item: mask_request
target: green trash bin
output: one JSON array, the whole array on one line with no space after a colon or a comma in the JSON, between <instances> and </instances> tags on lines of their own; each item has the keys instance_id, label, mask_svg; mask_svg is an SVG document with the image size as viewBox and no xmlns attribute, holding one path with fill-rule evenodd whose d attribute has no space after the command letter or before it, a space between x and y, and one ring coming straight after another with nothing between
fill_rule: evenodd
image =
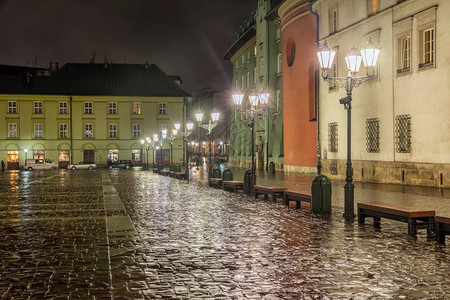
<instances>
[{"instance_id":1,"label":"green trash bin","mask_svg":"<svg viewBox=\"0 0 450 300\"><path fill-rule=\"evenodd\" d=\"M163 170L163 165L162 164L158 164L158 169L159 171Z\"/></svg>"},{"instance_id":2,"label":"green trash bin","mask_svg":"<svg viewBox=\"0 0 450 300\"><path fill-rule=\"evenodd\" d=\"M174 165L170 165L170 171L174 171Z\"/></svg>"},{"instance_id":3,"label":"green trash bin","mask_svg":"<svg viewBox=\"0 0 450 300\"><path fill-rule=\"evenodd\" d=\"M173 169L174 172L179 173L181 172L181 166L179 165L175 165Z\"/></svg>"},{"instance_id":4,"label":"green trash bin","mask_svg":"<svg viewBox=\"0 0 450 300\"><path fill-rule=\"evenodd\" d=\"M233 175L231 170L230 169L226 169L223 171L222 178L225 181L232 181L233 179Z\"/></svg>"},{"instance_id":5,"label":"green trash bin","mask_svg":"<svg viewBox=\"0 0 450 300\"><path fill-rule=\"evenodd\" d=\"M331 213L331 195L332 193L331 182L327 177L323 175L318 175L313 181L311 189L312 199L311 208L314 213Z\"/></svg>"},{"instance_id":6,"label":"green trash bin","mask_svg":"<svg viewBox=\"0 0 450 300\"><path fill-rule=\"evenodd\" d=\"M250 188L250 184L252 171L250 170L246 170L244 174L244 178L243 193L244 193L248 195L251 193Z\"/></svg>"},{"instance_id":7,"label":"green trash bin","mask_svg":"<svg viewBox=\"0 0 450 300\"><path fill-rule=\"evenodd\" d=\"M269 169L268 167L269 173L270 174L275 174L275 166L274 162L270 162L269 165Z\"/></svg>"},{"instance_id":8,"label":"green trash bin","mask_svg":"<svg viewBox=\"0 0 450 300\"><path fill-rule=\"evenodd\" d=\"M212 178L221 178L221 173L220 168L215 168L213 169Z\"/></svg>"}]
</instances>

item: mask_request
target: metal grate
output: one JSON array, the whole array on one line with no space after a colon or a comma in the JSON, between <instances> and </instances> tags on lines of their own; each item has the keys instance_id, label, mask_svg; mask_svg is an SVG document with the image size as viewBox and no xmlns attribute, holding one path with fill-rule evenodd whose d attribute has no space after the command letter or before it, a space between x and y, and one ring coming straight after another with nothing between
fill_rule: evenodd
<instances>
[{"instance_id":1,"label":"metal grate","mask_svg":"<svg viewBox=\"0 0 450 300\"><path fill-rule=\"evenodd\" d=\"M329 152L337 152L338 150L338 124L335 122L328 124L328 144Z\"/></svg>"},{"instance_id":2,"label":"metal grate","mask_svg":"<svg viewBox=\"0 0 450 300\"><path fill-rule=\"evenodd\" d=\"M395 144L397 153L411 153L411 115L398 115L395 119Z\"/></svg>"},{"instance_id":3,"label":"metal grate","mask_svg":"<svg viewBox=\"0 0 450 300\"><path fill-rule=\"evenodd\" d=\"M378 153L380 150L380 144L379 123L379 119L377 118L366 119L366 146L367 152L372 153Z\"/></svg>"}]
</instances>

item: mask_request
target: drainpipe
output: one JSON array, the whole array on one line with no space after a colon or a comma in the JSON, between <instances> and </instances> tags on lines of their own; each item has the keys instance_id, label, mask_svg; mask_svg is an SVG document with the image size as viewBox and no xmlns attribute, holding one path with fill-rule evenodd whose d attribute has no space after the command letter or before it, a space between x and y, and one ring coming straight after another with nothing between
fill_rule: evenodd
<instances>
[{"instance_id":1,"label":"drainpipe","mask_svg":"<svg viewBox=\"0 0 450 300\"><path fill-rule=\"evenodd\" d=\"M319 120L320 122L319 111L319 103L320 105L319 98L320 76L320 72L318 68L316 68L315 75L315 93L316 111L317 133L317 172L319 176L321 175L321 171L322 167L321 162L321 154L320 133L320 125ZM312 9L313 4L318 0L311 0L309 4L309 9L310 13L316 17L316 43L320 42L319 41L319 15L315 12Z\"/></svg>"},{"instance_id":2,"label":"drainpipe","mask_svg":"<svg viewBox=\"0 0 450 300\"><path fill-rule=\"evenodd\" d=\"M72 100L72 96L69 97L70 103L69 101L70 117L70 152L70 163L73 163L73 138L72 123L73 117Z\"/></svg>"},{"instance_id":3,"label":"drainpipe","mask_svg":"<svg viewBox=\"0 0 450 300\"><path fill-rule=\"evenodd\" d=\"M267 76L265 76L267 79L266 83L267 87L268 90L269 88L269 80L270 70L269 49L269 21L265 20L266 24L266 42L265 40L266 48L266 52L265 56L267 60L267 64L266 62L267 68ZM265 129L265 133L266 151L266 165L265 170L268 171L269 148L269 122L270 110L268 105L267 110ZM267 10L267 6L270 10L270 1L266 1L267 4L268 2L268 6L266 4L266 12Z\"/></svg>"}]
</instances>

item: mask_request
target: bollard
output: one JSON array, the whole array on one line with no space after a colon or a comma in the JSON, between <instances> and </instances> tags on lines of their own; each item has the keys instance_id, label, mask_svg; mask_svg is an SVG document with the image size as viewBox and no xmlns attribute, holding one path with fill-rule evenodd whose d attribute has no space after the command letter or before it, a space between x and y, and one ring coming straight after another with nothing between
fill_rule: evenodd
<instances>
[{"instance_id":1,"label":"bollard","mask_svg":"<svg viewBox=\"0 0 450 300\"><path fill-rule=\"evenodd\" d=\"M250 195L251 191L250 190L250 184L252 171L250 170L246 170L244 174L244 178L243 193Z\"/></svg>"},{"instance_id":2,"label":"bollard","mask_svg":"<svg viewBox=\"0 0 450 300\"><path fill-rule=\"evenodd\" d=\"M269 169L268 167L269 173L270 174L275 174L275 166L274 162L270 162L269 165Z\"/></svg>"},{"instance_id":3,"label":"bollard","mask_svg":"<svg viewBox=\"0 0 450 300\"><path fill-rule=\"evenodd\" d=\"M223 171L222 178L225 181L232 181L233 179L233 175L231 170L230 169L226 169Z\"/></svg>"},{"instance_id":4,"label":"bollard","mask_svg":"<svg viewBox=\"0 0 450 300\"><path fill-rule=\"evenodd\" d=\"M315 213L331 213L331 196L332 192L331 187L331 182L327 177L323 175L319 175L313 180L311 190L312 197L311 204L311 210Z\"/></svg>"}]
</instances>

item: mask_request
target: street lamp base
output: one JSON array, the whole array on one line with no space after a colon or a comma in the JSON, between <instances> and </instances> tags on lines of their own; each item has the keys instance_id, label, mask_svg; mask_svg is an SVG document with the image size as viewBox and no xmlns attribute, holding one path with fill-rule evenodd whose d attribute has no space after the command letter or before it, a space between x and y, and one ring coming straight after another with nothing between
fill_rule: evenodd
<instances>
[{"instance_id":1,"label":"street lamp base","mask_svg":"<svg viewBox=\"0 0 450 300\"><path fill-rule=\"evenodd\" d=\"M344 212L343 217L347 220L351 220L355 218L356 216L354 212L354 186L352 182L347 182L344 186Z\"/></svg>"}]
</instances>

